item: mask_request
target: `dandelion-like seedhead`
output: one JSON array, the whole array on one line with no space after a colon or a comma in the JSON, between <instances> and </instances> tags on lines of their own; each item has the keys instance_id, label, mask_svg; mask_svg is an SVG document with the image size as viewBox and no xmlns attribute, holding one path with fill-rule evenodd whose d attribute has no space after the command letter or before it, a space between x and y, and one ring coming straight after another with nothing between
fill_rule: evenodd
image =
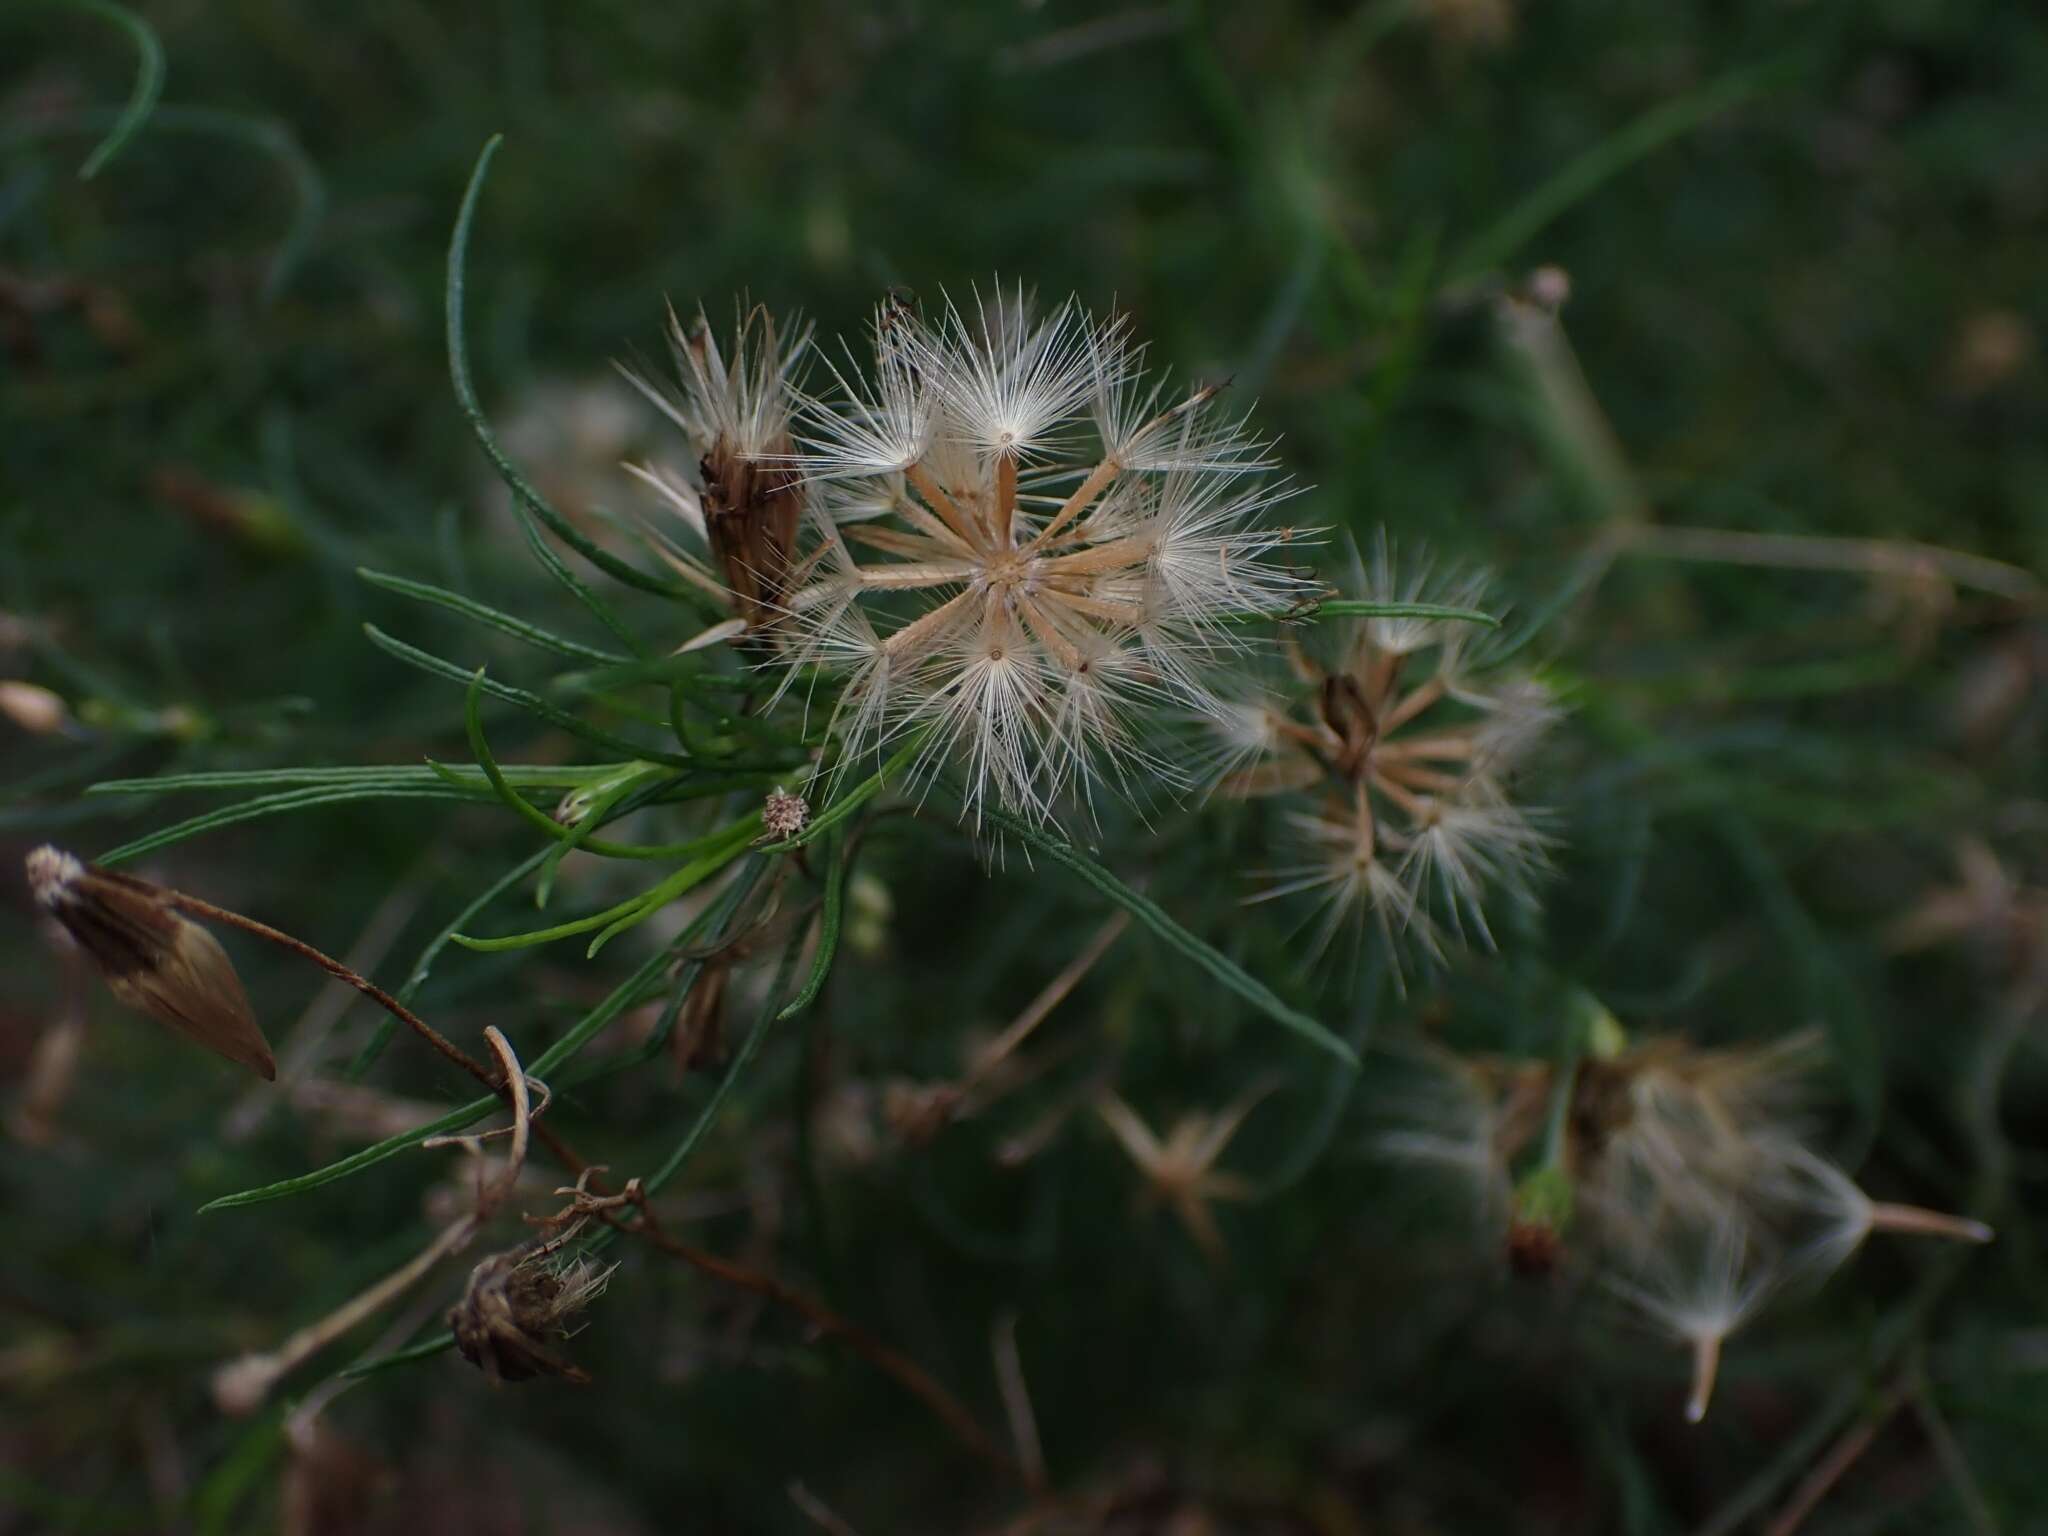
<instances>
[{"instance_id":1,"label":"dandelion-like seedhead","mask_svg":"<svg viewBox=\"0 0 2048 1536\"><path fill-rule=\"evenodd\" d=\"M925 740L917 766L927 777L949 762L960 770L968 810L990 805L1042 819L1108 780L1129 792L1190 777L1149 745L1149 721L1171 707L1224 718L1235 663L1249 647L1236 620L1285 609L1307 591L1306 579L1272 559L1296 534L1264 518L1289 489L1266 482L1266 446L1221 407L1214 387L1176 398L1144 380L1143 357L1121 317L1099 322L1070 300L1038 316L1024 291L999 287L929 319L892 296L871 325L872 366L821 355L822 391L805 393L767 321L744 323L729 360L684 332L681 395L666 406L700 453L700 488L653 469L642 473L681 511L715 530L714 486L740 478L715 466L746 465L749 494L722 500L752 511L731 529L725 584L748 593L738 616L773 639L774 661L797 679L834 685L831 725L849 762L916 732ZM784 540L771 520L795 507L801 531Z\"/></svg>"},{"instance_id":2,"label":"dandelion-like seedhead","mask_svg":"<svg viewBox=\"0 0 2048 1536\"><path fill-rule=\"evenodd\" d=\"M1437 1086L1409 1097L1398 1124L1378 1141L1383 1155L1415 1166L1453 1169L1471 1181L1483 1213L1501 1224L1504 1189L1528 1190L1544 1179L1565 1192L1551 1235L1561 1251L1693 1353L1693 1382L1686 1415L1696 1422L1707 1411L1724 1341L1753 1318L1778 1288L1826 1277L1877 1231L1985 1243L1993 1234L1980 1222L1914 1206L1874 1201L1846 1172L1807 1144L1796 1081L1818 1054L1810 1035L1754 1047L1707 1051L1670 1038L1585 1056L1562 1077L1556 1063L1432 1054ZM1510 1257L1516 1252L1511 1229L1501 1241Z\"/></svg>"},{"instance_id":3,"label":"dandelion-like seedhead","mask_svg":"<svg viewBox=\"0 0 2048 1536\"><path fill-rule=\"evenodd\" d=\"M1439 619L1394 616L1364 619L1348 630L1332 662L1294 648L1291 702L1242 702L1211 719L1211 757L1222 792L1238 796L1284 796L1308 803L1286 817L1299 856L1254 901L1314 893L1323 906L1315 944L1324 949L1345 926L1374 925L1393 953L1403 944L1429 958L1442 955L1447 939L1494 943L1485 909L1492 899L1530 900L1553 843L1542 813L1517 802L1514 768L1561 713L1543 685L1520 674L1494 676L1452 626ZM1359 581L1368 600L1470 607L1485 600L1484 575L1437 571L1425 560L1400 571L1392 547L1382 539Z\"/></svg>"}]
</instances>

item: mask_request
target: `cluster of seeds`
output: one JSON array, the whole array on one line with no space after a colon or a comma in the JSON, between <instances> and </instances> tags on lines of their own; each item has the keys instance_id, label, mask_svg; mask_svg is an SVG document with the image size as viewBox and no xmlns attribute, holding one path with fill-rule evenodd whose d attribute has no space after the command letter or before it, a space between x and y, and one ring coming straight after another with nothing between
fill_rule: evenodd
<instances>
[{"instance_id":1,"label":"cluster of seeds","mask_svg":"<svg viewBox=\"0 0 2048 1536\"><path fill-rule=\"evenodd\" d=\"M1611 1028L1607 1048L1584 1059L1562 1080L1554 1063L1443 1056L1433 1093L1410 1103L1411 1126L1383 1137L1383 1149L1400 1160L1451 1168L1470 1181L1520 1267L1547 1267L1569 1255L1584 1259L1608 1288L1692 1351L1694 1369L1686 1416L1702 1419L1713 1390L1723 1343L1785 1286L1817 1282L1849 1259L1874 1231L1985 1242L1993 1233L1980 1222L1911 1206L1874 1201L1841 1168L1811 1148L1796 1115L1795 1083L1814 1049L1808 1036L1764 1047L1707 1051L1670 1038L1625 1047Z\"/></svg>"},{"instance_id":2,"label":"cluster of seeds","mask_svg":"<svg viewBox=\"0 0 2048 1536\"><path fill-rule=\"evenodd\" d=\"M1483 904L1491 891L1526 900L1550 845L1539 813L1514 803L1512 776L1521 758L1560 714L1546 689L1528 677L1490 676L1455 623L1429 618L1372 618L1353 625L1330 662L1290 645L1295 685L1287 702L1239 703L1215 728L1221 790L1236 797L1285 796L1308 802L1287 817L1302 854L1256 900L1314 892L1324 904L1316 947L1326 947L1342 928L1373 921L1390 946L1404 938L1425 955L1440 954L1445 934L1492 942ZM1366 597L1384 602L1474 608L1485 598L1483 576L1437 578L1425 564L1402 579L1384 542L1360 582Z\"/></svg>"},{"instance_id":3,"label":"cluster of seeds","mask_svg":"<svg viewBox=\"0 0 2048 1536\"><path fill-rule=\"evenodd\" d=\"M1219 409L1215 387L1174 399L1142 379L1143 354L1121 318L1097 322L1070 301L1037 318L1021 291L1001 291L928 319L896 298L883 303L872 325L872 373L823 360L829 394L807 394L797 381L805 333L783 343L760 310L741 323L728 358L702 323L675 331L681 393L641 385L685 429L700 457L696 483L651 469L641 473L699 528L722 571L697 570L707 587L731 592L735 615L720 636L747 631L796 680L822 672L838 682L833 726L850 758L920 732L924 772L956 764L969 810L991 805L1045 819L1069 796L1086 799L1100 781L1189 783L1190 774L1148 746L1147 722L1184 709L1221 721L1231 711L1224 674L1246 648L1243 620L1283 612L1309 591L1307 580L1269 558L1295 535L1261 520L1288 489L1265 482L1264 445Z\"/></svg>"}]
</instances>

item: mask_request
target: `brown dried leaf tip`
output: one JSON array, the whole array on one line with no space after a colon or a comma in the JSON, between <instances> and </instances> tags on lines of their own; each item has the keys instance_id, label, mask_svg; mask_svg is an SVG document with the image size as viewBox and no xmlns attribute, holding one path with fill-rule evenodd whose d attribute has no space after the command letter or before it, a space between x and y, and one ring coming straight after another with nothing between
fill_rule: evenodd
<instances>
[{"instance_id":1,"label":"brown dried leaf tip","mask_svg":"<svg viewBox=\"0 0 2048 1536\"><path fill-rule=\"evenodd\" d=\"M462 1299L447 1315L458 1351L495 1383L554 1375L579 1384L589 1382L589 1374L552 1352L543 1341L570 1337L567 1321L602 1293L615 1266L601 1268L583 1259L560 1265L549 1258L553 1244L541 1249L518 1249L490 1256L474 1267Z\"/></svg>"},{"instance_id":2,"label":"brown dried leaf tip","mask_svg":"<svg viewBox=\"0 0 2048 1536\"><path fill-rule=\"evenodd\" d=\"M101 869L47 844L26 858L27 881L38 904L67 931L97 968L118 1000L158 1019L204 1047L274 1081L275 1061L233 966L213 936L178 912L177 893L131 876Z\"/></svg>"}]
</instances>

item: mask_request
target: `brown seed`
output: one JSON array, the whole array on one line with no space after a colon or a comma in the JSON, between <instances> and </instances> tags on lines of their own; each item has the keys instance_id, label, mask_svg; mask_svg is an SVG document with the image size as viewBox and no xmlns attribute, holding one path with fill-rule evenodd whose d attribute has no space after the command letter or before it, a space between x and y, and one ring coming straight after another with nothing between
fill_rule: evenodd
<instances>
[{"instance_id":1,"label":"brown seed","mask_svg":"<svg viewBox=\"0 0 2048 1536\"><path fill-rule=\"evenodd\" d=\"M35 899L71 936L92 961L118 1000L154 1017L207 1048L273 1081L276 1074L274 1059L231 961L211 934L177 912L170 891L134 877L101 869L47 844L27 856L27 879Z\"/></svg>"}]
</instances>

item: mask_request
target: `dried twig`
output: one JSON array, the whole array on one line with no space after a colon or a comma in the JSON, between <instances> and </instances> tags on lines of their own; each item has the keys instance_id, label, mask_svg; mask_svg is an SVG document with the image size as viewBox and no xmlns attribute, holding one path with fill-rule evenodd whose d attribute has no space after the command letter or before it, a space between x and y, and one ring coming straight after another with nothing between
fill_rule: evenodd
<instances>
[{"instance_id":1,"label":"dried twig","mask_svg":"<svg viewBox=\"0 0 2048 1536\"><path fill-rule=\"evenodd\" d=\"M222 1411L240 1416L257 1410L278 1381L305 1361L410 1290L440 1262L468 1245L515 1187L527 1153L531 1126L531 1106L526 1077L504 1035L493 1026L484 1034L501 1065L514 1117L508 1163L500 1178L480 1190L477 1208L446 1227L414 1258L321 1319L293 1334L274 1351L247 1354L224 1365L215 1374L212 1390Z\"/></svg>"}]
</instances>

